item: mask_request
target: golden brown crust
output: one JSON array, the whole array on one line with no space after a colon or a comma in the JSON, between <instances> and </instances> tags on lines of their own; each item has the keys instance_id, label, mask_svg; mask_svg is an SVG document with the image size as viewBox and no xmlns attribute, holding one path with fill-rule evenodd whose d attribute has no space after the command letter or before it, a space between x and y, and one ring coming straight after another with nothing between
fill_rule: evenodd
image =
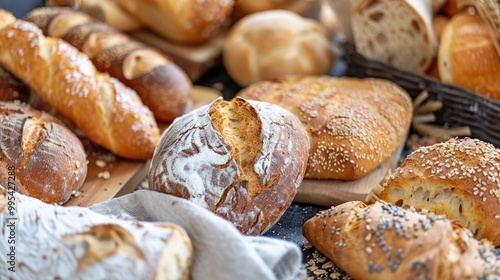
<instances>
[{"instance_id":1,"label":"golden brown crust","mask_svg":"<svg viewBox=\"0 0 500 280\"><path fill-rule=\"evenodd\" d=\"M97 71L87 56L68 44L56 38L45 37L36 25L22 20L18 20L11 24L0 26L0 61L8 70L28 85L53 107L76 124L94 142L125 158L143 160L151 157L159 137L159 130L153 115L149 109L144 105L136 93L108 75ZM5 11L1 11L0 18L14 17Z\"/></svg>"},{"instance_id":2,"label":"golden brown crust","mask_svg":"<svg viewBox=\"0 0 500 280\"><path fill-rule=\"evenodd\" d=\"M377 202L371 206L358 201L345 203L319 213L304 224L303 233L308 241L350 276L356 279L483 279L500 275L500 260L494 247L489 242L474 240L470 232L446 219L431 215L425 215L388 204Z\"/></svg>"},{"instance_id":3,"label":"golden brown crust","mask_svg":"<svg viewBox=\"0 0 500 280\"><path fill-rule=\"evenodd\" d=\"M234 0L203 0L205 1L191 0L182 1L174 0L143 0L139 1L135 0L118 0L120 7L134 16L146 26L147 26L166 39L175 43L186 44L196 44L205 42L217 34L221 27L228 19L230 15L234 4Z\"/></svg>"},{"instance_id":4,"label":"golden brown crust","mask_svg":"<svg viewBox=\"0 0 500 280\"><path fill-rule=\"evenodd\" d=\"M355 180L367 174L388 158L397 148L406 137L412 117L412 107L411 100L407 93L396 85L388 81L373 79L337 78L325 77L287 77L282 79L257 83L242 90L238 95L245 98L269 102L282 106L298 116L309 135L311 142L311 149L305 178L326 179Z\"/></svg>"},{"instance_id":5,"label":"golden brown crust","mask_svg":"<svg viewBox=\"0 0 500 280\"><path fill-rule=\"evenodd\" d=\"M464 87L493 99L500 100L500 57L496 50L494 45L488 32L482 23L478 15L470 15L463 13L455 15L446 25L441 36L441 43L438 55L438 66L440 78L443 82L456 84Z\"/></svg>"},{"instance_id":6,"label":"golden brown crust","mask_svg":"<svg viewBox=\"0 0 500 280\"><path fill-rule=\"evenodd\" d=\"M86 153L80 140L67 128L61 122L50 115L33 109L26 105L16 105L6 102L0 102L0 134L2 140L0 144L0 181L4 187L17 185L16 191L29 196L37 198L47 203L55 203L62 204L70 198L72 193L80 188L84 183L87 173Z\"/></svg>"},{"instance_id":7,"label":"golden brown crust","mask_svg":"<svg viewBox=\"0 0 500 280\"><path fill-rule=\"evenodd\" d=\"M418 209L424 208L435 213L445 215L473 232L476 238L486 238L492 241L494 245L500 245L500 151L492 145L476 139L464 138L466 139L452 139L446 142L420 148L407 157L404 162L384 184L384 188L379 198L394 204L406 207L412 206Z\"/></svg>"},{"instance_id":8,"label":"golden brown crust","mask_svg":"<svg viewBox=\"0 0 500 280\"><path fill-rule=\"evenodd\" d=\"M176 65L172 59L158 50L141 43L105 24L94 20L85 14L69 9L44 7L36 9L27 15L26 19L35 23L45 31L46 36L58 36L89 56L96 67L100 71L108 73L138 93L143 103L151 109L157 119L161 121L170 122L177 117L191 110L193 101L191 95L192 84L185 72ZM74 20L82 17L85 20ZM129 77L128 73L136 74Z\"/></svg>"}]
</instances>

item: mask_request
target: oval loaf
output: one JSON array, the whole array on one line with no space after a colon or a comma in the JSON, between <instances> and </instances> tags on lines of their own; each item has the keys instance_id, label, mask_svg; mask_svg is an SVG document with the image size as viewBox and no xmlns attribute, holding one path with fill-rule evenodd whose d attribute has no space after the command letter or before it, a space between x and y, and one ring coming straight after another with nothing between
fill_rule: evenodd
<instances>
[{"instance_id":1,"label":"oval loaf","mask_svg":"<svg viewBox=\"0 0 500 280\"><path fill-rule=\"evenodd\" d=\"M278 80L267 81L254 84L242 90L238 95L244 98L274 103L287 109L298 116L308 133L311 140L311 149L305 178L322 179L354 180L362 177L370 172L391 156L406 137L412 117L412 104L408 93L395 84L385 80L377 79L336 78L324 76L320 77L293 77L289 76Z\"/></svg>"},{"instance_id":2,"label":"oval loaf","mask_svg":"<svg viewBox=\"0 0 500 280\"><path fill-rule=\"evenodd\" d=\"M177 119L173 123L163 134L153 156L149 177L149 184L151 189L187 199L230 221L244 234L253 235L261 234L275 224L291 203L303 178L309 151L309 140L307 134L296 117L286 110L273 104L236 98L231 101L217 100Z\"/></svg>"}]
</instances>

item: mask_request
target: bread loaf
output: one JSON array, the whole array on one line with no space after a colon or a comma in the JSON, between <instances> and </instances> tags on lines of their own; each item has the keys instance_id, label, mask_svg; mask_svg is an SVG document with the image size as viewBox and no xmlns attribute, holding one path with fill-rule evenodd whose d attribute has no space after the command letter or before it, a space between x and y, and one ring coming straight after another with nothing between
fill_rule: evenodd
<instances>
[{"instance_id":1,"label":"bread loaf","mask_svg":"<svg viewBox=\"0 0 500 280\"><path fill-rule=\"evenodd\" d=\"M391 156L406 138L412 117L412 107L411 98L403 89L389 81L377 79L335 78L326 76L320 77L290 77L257 83L242 90L238 95L244 98L269 102L284 107L299 117L311 140L311 148L305 178L322 179L354 180L362 177L370 172Z\"/></svg>"},{"instance_id":2,"label":"bread loaf","mask_svg":"<svg viewBox=\"0 0 500 280\"><path fill-rule=\"evenodd\" d=\"M316 75L329 73L334 63L334 55L331 44L327 37L326 30L316 21L303 18L292 12L283 10L271 10L252 14L238 21L229 32L223 50L223 63L228 73L239 85L244 86L260 81L273 79L288 74L301 74Z\"/></svg>"},{"instance_id":3,"label":"bread loaf","mask_svg":"<svg viewBox=\"0 0 500 280\"><path fill-rule=\"evenodd\" d=\"M430 65L437 52L437 44L432 25L432 11L431 0L361 0L353 7L351 20L355 46L358 52L368 58L379 61L408 70L417 72L424 73Z\"/></svg>"},{"instance_id":4,"label":"bread loaf","mask_svg":"<svg viewBox=\"0 0 500 280\"><path fill-rule=\"evenodd\" d=\"M206 0L202 1L194 0L181 1L173 0L118 0L119 6L131 14L148 27L171 42L183 44L196 44L205 42L211 38L219 32L223 25L229 18L234 4L234 0Z\"/></svg>"},{"instance_id":5,"label":"bread loaf","mask_svg":"<svg viewBox=\"0 0 500 280\"><path fill-rule=\"evenodd\" d=\"M87 172L87 158L81 141L67 128L61 122L50 115L30 108L26 105L17 105L7 102L0 102L0 134L1 138L0 145L0 185L16 187L16 191L29 196L37 198L47 203L56 203L61 204L69 200L71 194L82 186L86 178Z\"/></svg>"},{"instance_id":6,"label":"bread loaf","mask_svg":"<svg viewBox=\"0 0 500 280\"><path fill-rule=\"evenodd\" d=\"M148 178L150 189L187 199L230 221L244 234L255 235L263 233L276 223L291 203L303 178L309 151L309 143L307 135L296 117L282 108L265 102L249 101L239 98L229 101L224 101L220 98L210 104L206 105L175 120L163 134L154 154Z\"/></svg>"},{"instance_id":7,"label":"bread loaf","mask_svg":"<svg viewBox=\"0 0 500 280\"><path fill-rule=\"evenodd\" d=\"M25 20L36 23L43 31L46 36L59 37L77 48L88 56L99 71L106 72L137 92L146 106L153 112L156 118L161 121L170 122L175 118L191 110L192 106L191 88L191 82L185 73L167 56L158 50L141 43L103 23L94 20L86 14L66 8L43 7L34 10L27 14Z\"/></svg>"},{"instance_id":8,"label":"bread loaf","mask_svg":"<svg viewBox=\"0 0 500 280\"><path fill-rule=\"evenodd\" d=\"M321 7L321 0L275 0L271 1L265 0L255 0L251 1L241 0L235 0L234 8L233 9L231 19L235 22L243 17L248 15L254 13L270 10L274 10L278 9L287 10L298 14L305 17L314 18L319 14Z\"/></svg>"},{"instance_id":9,"label":"bread loaf","mask_svg":"<svg viewBox=\"0 0 500 280\"><path fill-rule=\"evenodd\" d=\"M8 279L107 279L111 280L134 279L176 279L189 280L192 255L192 246L188 236L184 230L176 225L163 223L140 222L130 219L126 220L115 217L98 214L86 208L74 207L64 207L45 204L33 198L11 192L7 194L5 189L0 186L0 238L0 260L2 264L2 276ZM11 210L12 204L6 201L15 201L15 210Z\"/></svg>"},{"instance_id":10,"label":"bread loaf","mask_svg":"<svg viewBox=\"0 0 500 280\"><path fill-rule=\"evenodd\" d=\"M159 137L159 130L153 115L148 108L144 106L136 93L108 75L97 71L87 56L68 44L58 39L45 37L37 26L31 23L15 19L8 11L0 10L0 61L7 70L12 73L40 95L43 99L76 124L94 142L125 158L143 160L151 157Z\"/></svg>"},{"instance_id":11,"label":"bread loaf","mask_svg":"<svg viewBox=\"0 0 500 280\"><path fill-rule=\"evenodd\" d=\"M476 139L466 138L462 139L452 139L446 142L420 148L407 157L404 162L384 184L380 198L386 201L406 208L427 209L436 213L445 215L470 230L477 239L486 238L492 241L495 246L500 245L500 151L492 145Z\"/></svg>"},{"instance_id":12,"label":"bread loaf","mask_svg":"<svg viewBox=\"0 0 500 280\"><path fill-rule=\"evenodd\" d=\"M443 82L459 85L496 100L500 100L500 57L487 30L481 21L478 15L471 15L463 13L453 16L445 27L442 34L438 58L438 68L440 77Z\"/></svg>"},{"instance_id":13,"label":"bread loaf","mask_svg":"<svg viewBox=\"0 0 500 280\"><path fill-rule=\"evenodd\" d=\"M409 210L405 210L394 205L377 202L371 206L358 201L353 201L322 211L305 223L303 227L303 233L309 242L350 276L354 279L385 279L496 279L500 276L500 260L498 252L488 241L479 241L473 238L469 231L451 221L431 214L425 215Z\"/></svg>"}]
</instances>

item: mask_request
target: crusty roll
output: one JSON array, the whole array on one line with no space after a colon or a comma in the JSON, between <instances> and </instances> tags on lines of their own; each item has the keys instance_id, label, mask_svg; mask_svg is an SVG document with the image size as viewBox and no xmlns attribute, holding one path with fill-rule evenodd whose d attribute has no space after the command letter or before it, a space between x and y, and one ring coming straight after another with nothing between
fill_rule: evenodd
<instances>
[{"instance_id":1,"label":"crusty roll","mask_svg":"<svg viewBox=\"0 0 500 280\"><path fill-rule=\"evenodd\" d=\"M489 144L476 139L464 138L466 139L452 139L446 142L420 148L407 157L404 162L384 184L384 188L379 197L388 202L404 207L413 207L433 211L438 214L443 214L470 230L477 239L486 238L492 241L495 246L500 245L500 150Z\"/></svg>"},{"instance_id":2,"label":"crusty roll","mask_svg":"<svg viewBox=\"0 0 500 280\"><path fill-rule=\"evenodd\" d=\"M230 221L244 234L255 235L263 233L276 223L293 200L305 172L309 149L308 137L298 119L288 111L278 106L263 102L249 101L239 98L227 102L219 98L210 104L202 107L175 120L163 134L153 157L149 177L149 185L151 189L187 199Z\"/></svg>"},{"instance_id":3,"label":"crusty roll","mask_svg":"<svg viewBox=\"0 0 500 280\"><path fill-rule=\"evenodd\" d=\"M379 61L408 70L423 73L428 69L437 52L437 44L432 25L432 11L431 0L361 0L353 7L351 19L355 46L358 52L368 58Z\"/></svg>"},{"instance_id":4,"label":"crusty roll","mask_svg":"<svg viewBox=\"0 0 500 280\"><path fill-rule=\"evenodd\" d=\"M234 0L206 0L202 1L194 0L187 0L183 1L173 0L118 0L119 5L145 25L161 36L175 43L188 44L204 43L218 33L223 25L229 18L234 4Z\"/></svg>"},{"instance_id":5,"label":"crusty roll","mask_svg":"<svg viewBox=\"0 0 500 280\"><path fill-rule=\"evenodd\" d=\"M320 77L295 77L289 76L281 79L256 83L240 91L237 95L244 98L258 100L273 103L286 108L299 117L311 140L311 149L305 178L314 179L325 179L354 180L360 178L369 173L392 155L406 137L409 129L413 110L410 96L403 89L389 81L377 79L335 78L326 76Z\"/></svg>"},{"instance_id":6,"label":"crusty roll","mask_svg":"<svg viewBox=\"0 0 500 280\"><path fill-rule=\"evenodd\" d=\"M377 202L371 206L358 201L353 201L322 211L303 225L303 234L309 242L350 276L354 279L384 279L441 279L445 280L464 279L497 279L500 275L500 261L497 250L487 241L479 241L473 238L469 231L449 220L431 214L425 215L409 210L405 210L394 205Z\"/></svg>"},{"instance_id":7,"label":"crusty roll","mask_svg":"<svg viewBox=\"0 0 500 280\"><path fill-rule=\"evenodd\" d=\"M184 71L179 68L170 58L158 50L141 43L103 23L94 20L86 14L67 8L44 7L33 10L24 19L35 23L41 28L46 36L57 37L61 38L88 55L99 71L106 72L137 92L145 105L151 109L157 119L161 121L170 122L175 118L191 110L193 101L190 94L192 86L191 82Z\"/></svg>"},{"instance_id":8,"label":"crusty roll","mask_svg":"<svg viewBox=\"0 0 500 280\"><path fill-rule=\"evenodd\" d=\"M82 207L65 207L45 204L36 199L15 193L0 186L0 236L2 241L0 245L0 260L2 264L2 276L6 279L138 279L162 279L185 280L190 279L190 274L192 255L192 244L185 230L175 224L143 222L99 214ZM7 200L16 202L13 211L11 205ZM8 244L7 240L15 241Z\"/></svg>"},{"instance_id":9,"label":"crusty roll","mask_svg":"<svg viewBox=\"0 0 500 280\"><path fill-rule=\"evenodd\" d=\"M254 0L250 1L244 0L235 0L235 2L231 17L234 22L250 14L269 10L282 9L291 11L305 17L315 18L320 11L321 7L321 0L271 0L273 1L265 0Z\"/></svg>"},{"instance_id":10,"label":"crusty roll","mask_svg":"<svg viewBox=\"0 0 500 280\"><path fill-rule=\"evenodd\" d=\"M239 21L231 28L223 48L223 63L228 73L239 85L244 86L260 81L273 79L286 74L293 74L316 75L329 73L334 63L334 53L325 28L316 21L304 18L292 12L284 10L270 10L249 15Z\"/></svg>"},{"instance_id":11,"label":"crusty roll","mask_svg":"<svg viewBox=\"0 0 500 280\"><path fill-rule=\"evenodd\" d=\"M46 113L33 109L26 105L17 105L7 102L0 102L0 134L1 138L0 145L0 185L16 187L16 191L29 196L37 198L47 203L56 203L61 204L69 200L71 194L82 186L86 178L87 172L87 158L81 141L57 119Z\"/></svg>"},{"instance_id":12,"label":"crusty roll","mask_svg":"<svg viewBox=\"0 0 500 280\"><path fill-rule=\"evenodd\" d=\"M459 85L496 100L500 100L500 56L497 52L490 36L478 15L472 15L461 13L452 17L444 29L441 38L438 60L438 66L440 78L444 82Z\"/></svg>"},{"instance_id":13,"label":"crusty roll","mask_svg":"<svg viewBox=\"0 0 500 280\"><path fill-rule=\"evenodd\" d=\"M0 9L0 61L3 66L38 93L43 99L76 124L94 142L125 158L141 160L149 159L152 155L159 138L159 129L152 113L141 101L139 97L135 92L107 74L98 72L87 56L68 44L56 38L45 37L37 26L31 23L16 19L8 12Z\"/></svg>"}]
</instances>

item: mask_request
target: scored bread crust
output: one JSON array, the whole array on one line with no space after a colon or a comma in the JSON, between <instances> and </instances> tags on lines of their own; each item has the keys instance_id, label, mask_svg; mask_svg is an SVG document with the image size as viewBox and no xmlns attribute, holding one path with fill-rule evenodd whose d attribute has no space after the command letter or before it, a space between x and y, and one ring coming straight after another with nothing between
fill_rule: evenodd
<instances>
[{"instance_id":1,"label":"scored bread crust","mask_svg":"<svg viewBox=\"0 0 500 280\"><path fill-rule=\"evenodd\" d=\"M296 117L281 107L267 103L237 98L231 101L217 100L175 120L162 136L153 157L149 177L149 185L151 189L187 199L230 221L244 234L253 235L261 234L275 224L291 203L303 178L309 153L309 142L307 134Z\"/></svg>"},{"instance_id":2,"label":"scored bread crust","mask_svg":"<svg viewBox=\"0 0 500 280\"><path fill-rule=\"evenodd\" d=\"M308 133L311 140L311 149L305 178L324 179L354 180L362 177L377 167L394 153L407 135L411 120L413 109L409 95L398 86L388 81L377 79L341 78L305 76L290 76L279 79L256 83L240 91L237 95L244 98L269 102L285 108L295 114L300 120Z\"/></svg>"},{"instance_id":3,"label":"scored bread crust","mask_svg":"<svg viewBox=\"0 0 500 280\"><path fill-rule=\"evenodd\" d=\"M59 39L44 36L39 28L32 23L15 19L11 13L0 9L0 61L7 70L12 73L32 89L59 112L73 122L94 142L125 158L139 160L150 159L159 138L159 129L152 113L142 102L137 93L106 73L98 72L88 57L69 44Z\"/></svg>"},{"instance_id":4,"label":"scored bread crust","mask_svg":"<svg viewBox=\"0 0 500 280\"><path fill-rule=\"evenodd\" d=\"M83 184L87 175L87 157L82 143L62 122L48 114L31 108L26 105L16 105L6 102L0 102L0 183L5 186L16 186L16 191L29 196L37 198L47 203L54 203L61 204L69 200L73 192L79 189Z\"/></svg>"},{"instance_id":5,"label":"scored bread crust","mask_svg":"<svg viewBox=\"0 0 500 280\"><path fill-rule=\"evenodd\" d=\"M433 11L430 0L360 0L352 9L351 20L355 46L357 51L366 57L408 70L417 72L424 73L432 63L437 51L437 43L433 29L432 22Z\"/></svg>"},{"instance_id":6,"label":"scored bread crust","mask_svg":"<svg viewBox=\"0 0 500 280\"><path fill-rule=\"evenodd\" d=\"M474 239L468 230L446 219L431 214L425 215L389 204L378 202L369 206L359 201L351 201L323 211L303 224L303 234L310 243L354 279L483 279L495 279L500 276L500 261L498 253L491 243Z\"/></svg>"},{"instance_id":7,"label":"scored bread crust","mask_svg":"<svg viewBox=\"0 0 500 280\"><path fill-rule=\"evenodd\" d=\"M65 207L43 203L39 200L16 193L12 195L16 203L16 209L14 214L2 205L7 196L4 188L0 186L0 260L4 264L2 274L7 279L106 279L112 280L133 279L143 280L150 279L166 279L185 280L190 279L190 274L193 250L191 242L185 230L174 224L137 221L130 217L120 217L99 214L83 207ZM18 261L15 265L15 271L8 270L6 266L10 258L7 254L12 250L5 240L15 234L15 257ZM17 218L12 222L11 218ZM12 229L12 223L16 228Z\"/></svg>"},{"instance_id":8,"label":"scored bread crust","mask_svg":"<svg viewBox=\"0 0 500 280\"><path fill-rule=\"evenodd\" d=\"M408 156L400 167L383 184L384 189L380 194L380 198L388 202L404 207L414 207L418 209L426 209L437 214L443 214L470 230L476 238L487 238L496 246L500 244L500 151L492 145L476 139L464 138L466 139L452 139L446 142L420 148Z\"/></svg>"}]
</instances>

